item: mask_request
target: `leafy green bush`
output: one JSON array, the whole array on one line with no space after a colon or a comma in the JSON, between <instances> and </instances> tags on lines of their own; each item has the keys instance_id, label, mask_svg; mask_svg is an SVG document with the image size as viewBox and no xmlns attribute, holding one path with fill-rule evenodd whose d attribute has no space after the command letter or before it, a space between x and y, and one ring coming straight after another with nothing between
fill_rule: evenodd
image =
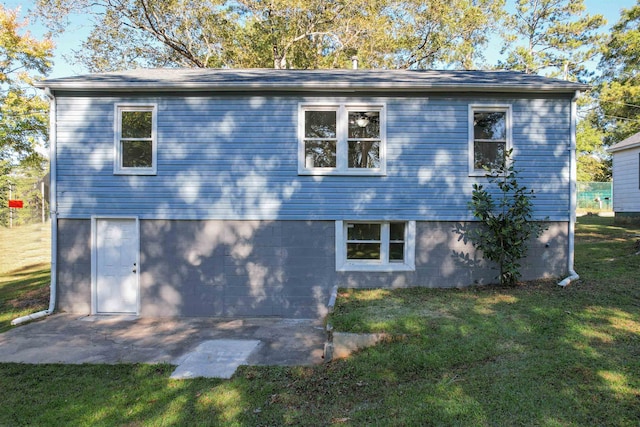
<instances>
[{"instance_id":1,"label":"leafy green bush","mask_svg":"<svg viewBox=\"0 0 640 427\"><path fill-rule=\"evenodd\" d=\"M475 248L481 250L485 258L498 264L500 272L499 279L501 284L514 285L521 277L519 260L526 256L528 249L528 242L531 236L538 237L545 228L538 222L532 222L534 191L518 183L518 172L514 167L514 161L510 159L511 155L511 149L506 154L504 163L488 171L487 176L490 184L497 187L499 196L496 200L492 191L477 183L473 185L472 200L468 204L474 215L481 223L481 227L467 228L464 232Z\"/></svg>"}]
</instances>

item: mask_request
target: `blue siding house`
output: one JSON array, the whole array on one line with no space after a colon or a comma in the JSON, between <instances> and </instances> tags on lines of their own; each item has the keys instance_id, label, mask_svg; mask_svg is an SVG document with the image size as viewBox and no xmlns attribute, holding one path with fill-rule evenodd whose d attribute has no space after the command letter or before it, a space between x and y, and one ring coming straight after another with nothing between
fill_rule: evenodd
<instances>
[{"instance_id":1,"label":"blue siding house","mask_svg":"<svg viewBox=\"0 0 640 427\"><path fill-rule=\"evenodd\" d=\"M333 287L455 287L494 282L498 272L453 231L456 225L474 221L468 206L473 183L486 181L482 167L501 160L505 151L511 148L524 184L536 191L535 217L548 227L542 236L531 241L530 255L523 263L523 279L560 278L573 274L573 216L575 201L575 99L584 85L514 72L496 71L243 70L157 69L50 79L39 84L51 98L51 196L53 239L52 292L58 309L83 314L129 313L144 316L276 316L305 318L323 316Z\"/></svg>"}]
</instances>

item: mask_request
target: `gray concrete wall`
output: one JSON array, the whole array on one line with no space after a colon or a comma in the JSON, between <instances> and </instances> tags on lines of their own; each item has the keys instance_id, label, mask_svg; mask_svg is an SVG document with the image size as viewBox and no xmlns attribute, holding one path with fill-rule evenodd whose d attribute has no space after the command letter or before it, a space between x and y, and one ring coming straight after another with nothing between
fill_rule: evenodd
<instances>
[{"instance_id":1,"label":"gray concrete wall","mask_svg":"<svg viewBox=\"0 0 640 427\"><path fill-rule=\"evenodd\" d=\"M623 225L636 224L640 224L640 212L615 212L614 222L617 224Z\"/></svg>"},{"instance_id":2,"label":"gray concrete wall","mask_svg":"<svg viewBox=\"0 0 640 427\"><path fill-rule=\"evenodd\" d=\"M340 287L366 288L373 287L390 287L395 288L420 286L436 288L449 287L462 287L477 284L497 283L499 271L495 265L482 259L481 254L476 251L470 242L465 242L454 230L456 223L452 222L416 222L416 270L411 272L388 273L338 272L338 283ZM540 237L529 242L529 256L521 261L521 271L523 280L566 276L568 259L568 223L560 222L545 223L548 228ZM471 228L476 223L468 223Z\"/></svg>"},{"instance_id":3,"label":"gray concrete wall","mask_svg":"<svg viewBox=\"0 0 640 427\"><path fill-rule=\"evenodd\" d=\"M200 221L140 220L140 270L141 316L220 316L224 317L273 316L304 318L324 316L332 286L364 288L377 287L455 287L495 282L498 273L494 266L487 264L454 230L455 222L418 222L416 233L416 270L411 272L378 273L354 272L335 272L335 223L331 221ZM90 220L58 220L58 308L69 312L90 313L91 289ZM564 277L567 272L567 222L548 223L549 227L541 237L530 242L530 256L521 262L524 280L548 277Z\"/></svg>"},{"instance_id":4,"label":"gray concrete wall","mask_svg":"<svg viewBox=\"0 0 640 427\"><path fill-rule=\"evenodd\" d=\"M141 221L141 314L151 316L277 316L303 318L323 316L326 312L326 304L335 281L334 234L334 222L292 221L217 221Z\"/></svg>"},{"instance_id":5,"label":"gray concrete wall","mask_svg":"<svg viewBox=\"0 0 640 427\"><path fill-rule=\"evenodd\" d=\"M86 314L90 313L91 307L91 220L70 220L58 220L57 249L57 285L56 300L57 310Z\"/></svg>"}]
</instances>

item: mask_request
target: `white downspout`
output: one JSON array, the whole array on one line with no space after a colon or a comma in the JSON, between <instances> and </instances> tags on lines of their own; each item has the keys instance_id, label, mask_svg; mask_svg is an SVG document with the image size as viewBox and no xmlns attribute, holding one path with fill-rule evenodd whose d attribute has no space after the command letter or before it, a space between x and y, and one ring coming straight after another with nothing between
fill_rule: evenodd
<instances>
[{"instance_id":1,"label":"white downspout","mask_svg":"<svg viewBox=\"0 0 640 427\"><path fill-rule=\"evenodd\" d=\"M576 216L577 197L576 193L577 181L576 150L577 107L576 102L580 92L576 91L574 96L571 101L570 160L570 201L569 212L570 216L568 236L568 272L569 276L560 281L558 285L564 287L579 279L579 275L575 272L574 267L575 228Z\"/></svg>"},{"instance_id":2,"label":"white downspout","mask_svg":"<svg viewBox=\"0 0 640 427\"><path fill-rule=\"evenodd\" d=\"M50 143L50 199L51 237L51 265L50 288L50 299L48 309L17 318L11 321L11 325L17 325L49 315L55 311L57 283L57 184L56 180L57 176L57 116L56 101L55 97L47 87L44 92L50 101L50 135L49 139Z\"/></svg>"}]
</instances>

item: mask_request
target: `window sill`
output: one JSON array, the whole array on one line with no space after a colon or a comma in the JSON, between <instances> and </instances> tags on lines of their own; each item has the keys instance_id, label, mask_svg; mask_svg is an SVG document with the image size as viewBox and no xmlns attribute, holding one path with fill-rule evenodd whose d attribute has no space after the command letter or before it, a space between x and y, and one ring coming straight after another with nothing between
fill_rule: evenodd
<instances>
[{"instance_id":1,"label":"window sill","mask_svg":"<svg viewBox=\"0 0 640 427\"><path fill-rule=\"evenodd\" d=\"M297 175L304 176L386 176L386 172L382 170L369 170L365 171L355 170L344 170L340 171L336 170L322 170L319 169L315 170L299 170Z\"/></svg>"},{"instance_id":2,"label":"window sill","mask_svg":"<svg viewBox=\"0 0 640 427\"><path fill-rule=\"evenodd\" d=\"M336 271L341 272L402 272L415 271L415 266L410 265L405 263L383 264L376 264L354 263L345 263L337 268Z\"/></svg>"},{"instance_id":3,"label":"window sill","mask_svg":"<svg viewBox=\"0 0 640 427\"><path fill-rule=\"evenodd\" d=\"M504 174L491 175L489 171L472 171L474 172L470 172L468 176L473 177L480 177L484 178L492 176L504 176Z\"/></svg>"},{"instance_id":4,"label":"window sill","mask_svg":"<svg viewBox=\"0 0 640 427\"><path fill-rule=\"evenodd\" d=\"M156 170L116 170L115 172L114 170L114 175L126 175L145 176L153 176L157 175L157 174Z\"/></svg>"}]
</instances>

